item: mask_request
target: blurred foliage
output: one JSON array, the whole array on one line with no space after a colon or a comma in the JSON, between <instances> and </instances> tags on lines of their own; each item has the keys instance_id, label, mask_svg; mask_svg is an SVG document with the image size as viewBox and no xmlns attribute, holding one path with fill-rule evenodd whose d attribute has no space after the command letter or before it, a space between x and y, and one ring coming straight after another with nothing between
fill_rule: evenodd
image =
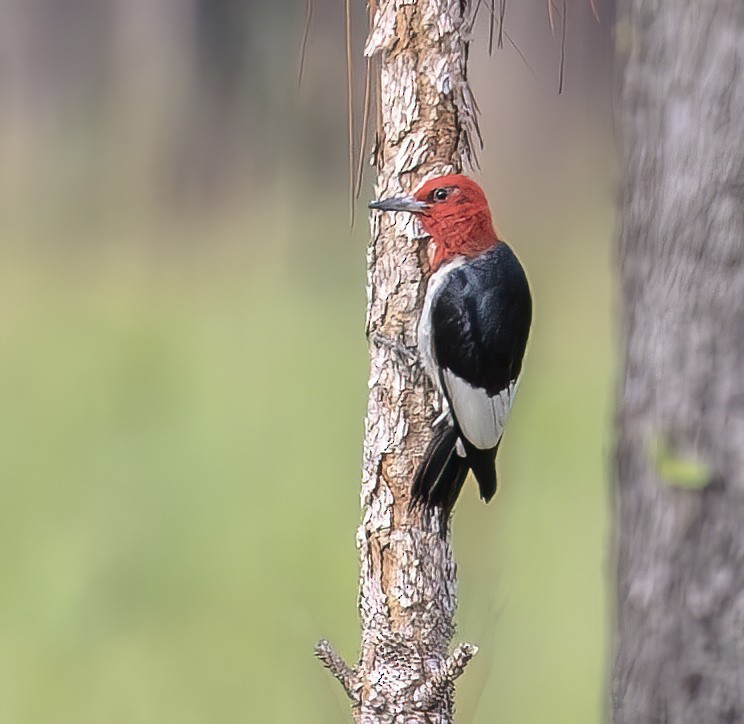
<instances>
[{"instance_id":1,"label":"blurred foliage","mask_svg":"<svg viewBox=\"0 0 744 724\"><path fill-rule=\"evenodd\" d=\"M8 62L0 116L0 669L0 723L348 722L348 707L339 690L310 654L317 637L328 636L352 660L358 647L356 526L366 384L364 223L346 227L342 23L335 5L318 2L303 87L296 97L294 84L303 10L300 3L113 1L93 11L94 0L9 0L0 13L0 48ZM485 507L468 484L455 516L454 533L460 580L459 639L476 641L482 649L458 688L459 722L593 723L601 719L606 654L607 470L612 365L609 244L612 223L608 77L609 31L577 17L564 97L555 95L544 10L510 6L509 29L538 71L538 82L513 50L488 59L479 33L470 68L486 138L482 175L499 225L529 269L536 309L524 380L499 462L502 493ZM365 17L357 11L355 47L361 48Z\"/></svg>"},{"instance_id":2,"label":"blurred foliage","mask_svg":"<svg viewBox=\"0 0 744 724\"><path fill-rule=\"evenodd\" d=\"M3 482L0 510L0 722L343 721L339 691L310 655L315 637L329 634L351 658L357 648L355 523L365 389L362 247L357 248L352 282L295 284L274 250L255 258L218 245L192 254L99 259L92 268L64 266L58 258L5 258L0 275L2 322L0 329L0 478ZM460 569L459 638L478 641L482 651L458 690L462 721L565 722L597 722L604 669L606 522L605 456L609 390L608 275L606 245L587 242L606 237L609 215L582 228L576 241L557 239L547 249L527 234L518 246L536 289L536 321L522 389L499 465L504 490L490 507L482 506L469 485L455 517L455 543ZM243 237L248 219L223 233Z\"/></svg>"}]
</instances>

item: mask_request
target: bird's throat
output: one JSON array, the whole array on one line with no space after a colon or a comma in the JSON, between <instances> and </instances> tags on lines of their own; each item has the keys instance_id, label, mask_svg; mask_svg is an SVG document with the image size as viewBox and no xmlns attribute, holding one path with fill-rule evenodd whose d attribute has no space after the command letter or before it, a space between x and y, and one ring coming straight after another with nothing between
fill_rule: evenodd
<instances>
[{"instance_id":1,"label":"bird's throat","mask_svg":"<svg viewBox=\"0 0 744 724\"><path fill-rule=\"evenodd\" d=\"M432 238L434 253L430 263L434 271L447 261L460 256L471 258L479 255L497 245L500 241L494 229L490 218L471 217L466 219L444 220L450 222L438 224L439 228L433 229Z\"/></svg>"}]
</instances>

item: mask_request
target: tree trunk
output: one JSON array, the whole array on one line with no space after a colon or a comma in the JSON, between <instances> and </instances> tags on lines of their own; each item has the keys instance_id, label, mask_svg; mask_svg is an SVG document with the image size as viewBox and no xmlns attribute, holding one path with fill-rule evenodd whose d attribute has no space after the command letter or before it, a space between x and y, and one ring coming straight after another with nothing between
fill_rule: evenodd
<instances>
[{"instance_id":1,"label":"tree trunk","mask_svg":"<svg viewBox=\"0 0 744 724\"><path fill-rule=\"evenodd\" d=\"M359 608L363 627L361 657L358 667L347 667L323 641L317 653L341 682L352 699L356 722L394 722L442 724L452 721L454 682L476 650L474 646L464 645L448 656L456 604L456 568L450 546L448 525L418 509L409 510L410 490L414 473L427 445L440 402L426 381L416 353L416 330L425 289L426 248L410 215L373 214L372 237L368 253L368 334L371 361L361 497L362 519L357 538L361 561ZM378 198L412 191L425 177L459 170L471 154L470 132L474 129L474 111L466 76L467 44L464 39L464 3L459 0L386 0L374 16L366 53L380 58L380 121L377 143Z\"/></svg>"},{"instance_id":2,"label":"tree trunk","mask_svg":"<svg viewBox=\"0 0 744 724\"><path fill-rule=\"evenodd\" d=\"M624 175L619 245L627 354L619 403L617 519L618 567L617 643L613 687L615 722L631 724L666 722L697 724L744 721L744 3L740 0L629 0L629 15L618 25L618 47L624 53L621 95Z\"/></svg>"}]
</instances>

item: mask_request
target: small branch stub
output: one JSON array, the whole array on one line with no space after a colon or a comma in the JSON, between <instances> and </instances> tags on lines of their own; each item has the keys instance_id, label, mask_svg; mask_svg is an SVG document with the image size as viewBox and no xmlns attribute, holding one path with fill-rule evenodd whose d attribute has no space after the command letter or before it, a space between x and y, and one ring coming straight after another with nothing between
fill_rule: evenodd
<instances>
[{"instance_id":1,"label":"small branch stub","mask_svg":"<svg viewBox=\"0 0 744 724\"><path fill-rule=\"evenodd\" d=\"M452 655L448 658L440 671L432 676L427 683L416 689L413 696L414 704L419 708L426 711L436 707L466 668L468 664L478 652L478 647L470 643L464 643L457 647Z\"/></svg>"},{"instance_id":2,"label":"small branch stub","mask_svg":"<svg viewBox=\"0 0 744 724\"><path fill-rule=\"evenodd\" d=\"M342 685L347 694L354 704L359 704L361 699L360 691L362 683L358 673L355 668L349 666L333 648L327 640L321 640L316 644L315 653L317 657L330 672Z\"/></svg>"}]
</instances>

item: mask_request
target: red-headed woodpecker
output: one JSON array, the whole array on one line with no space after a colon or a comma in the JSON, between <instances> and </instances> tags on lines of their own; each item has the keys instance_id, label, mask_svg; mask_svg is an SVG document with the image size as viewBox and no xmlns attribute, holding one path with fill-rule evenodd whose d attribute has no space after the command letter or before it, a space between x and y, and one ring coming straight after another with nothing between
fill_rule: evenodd
<instances>
[{"instance_id":1,"label":"red-headed woodpecker","mask_svg":"<svg viewBox=\"0 0 744 724\"><path fill-rule=\"evenodd\" d=\"M414 480L412 499L451 511L469 470L473 470L482 498L488 503L497 489L495 459L516 392L531 321L531 296L524 270L510 247L496 234L483 190L471 179L459 174L429 179L410 197L396 197L370 202L370 209L415 213L430 241L431 271L418 330L419 353L425 369L445 399L447 424L439 427Z\"/></svg>"}]
</instances>

